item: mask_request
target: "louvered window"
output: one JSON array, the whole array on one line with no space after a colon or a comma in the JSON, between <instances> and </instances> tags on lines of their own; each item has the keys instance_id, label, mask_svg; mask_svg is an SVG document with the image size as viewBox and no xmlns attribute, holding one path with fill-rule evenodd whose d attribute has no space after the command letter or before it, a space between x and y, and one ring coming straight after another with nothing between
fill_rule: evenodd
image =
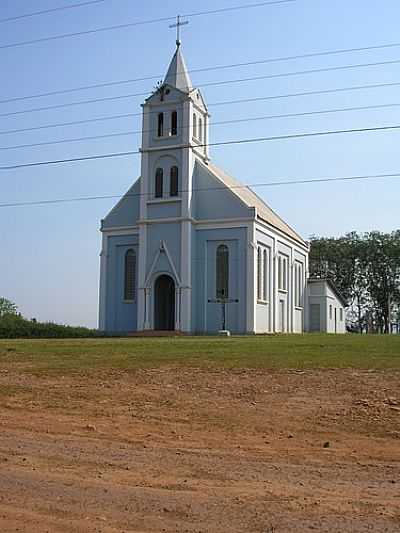
<instances>
[{"instance_id":1,"label":"louvered window","mask_svg":"<svg viewBox=\"0 0 400 533\"><path fill-rule=\"evenodd\" d=\"M171 134L172 136L176 136L177 135L178 125L178 121L177 112L175 111L173 111L171 115Z\"/></svg>"},{"instance_id":2,"label":"louvered window","mask_svg":"<svg viewBox=\"0 0 400 533\"><path fill-rule=\"evenodd\" d=\"M161 168L157 168L155 178L155 197L158 198L162 198L163 194L163 169Z\"/></svg>"},{"instance_id":3,"label":"louvered window","mask_svg":"<svg viewBox=\"0 0 400 533\"><path fill-rule=\"evenodd\" d=\"M170 196L173 197L178 196L179 177L178 176L178 167L176 166L172 166L170 172Z\"/></svg>"}]
</instances>

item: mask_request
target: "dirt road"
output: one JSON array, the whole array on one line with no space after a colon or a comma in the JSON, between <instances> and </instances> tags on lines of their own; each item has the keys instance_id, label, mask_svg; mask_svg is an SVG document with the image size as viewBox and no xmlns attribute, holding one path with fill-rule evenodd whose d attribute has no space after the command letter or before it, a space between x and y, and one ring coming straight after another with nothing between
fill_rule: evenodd
<instances>
[{"instance_id":1,"label":"dirt road","mask_svg":"<svg viewBox=\"0 0 400 533\"><path fill-rule=\"evenodd\" d=\"M0 372L0 532L12 532L188 532L270 533L310 531L325 532L400 532L400 372L338 370L308 371L211 371L180 369L163 369L128 372L103 371L84 375L26 375L9 369Z\"/></svg>"}]
</instances>

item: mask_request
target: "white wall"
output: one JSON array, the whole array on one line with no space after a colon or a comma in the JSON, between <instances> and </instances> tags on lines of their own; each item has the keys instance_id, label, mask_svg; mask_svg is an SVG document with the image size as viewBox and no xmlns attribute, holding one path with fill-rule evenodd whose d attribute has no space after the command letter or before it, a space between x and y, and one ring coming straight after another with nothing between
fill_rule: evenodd
<instances>
[{"instance_id":1,"label":"white wall","mask_svg":"<svg viewBox=\"0 0 400 533\"><path fill-rule=\"evenodd\" d=\"M320 332L335 333L341 334L346 333L345 314L345 310L341 301L331 288L326 280L317 280L313 281L309 281L307 290L308 298L308 305L320 305ZM311 330L312 323L309 325L308 329Z\"/></svg>"}]
</instances>

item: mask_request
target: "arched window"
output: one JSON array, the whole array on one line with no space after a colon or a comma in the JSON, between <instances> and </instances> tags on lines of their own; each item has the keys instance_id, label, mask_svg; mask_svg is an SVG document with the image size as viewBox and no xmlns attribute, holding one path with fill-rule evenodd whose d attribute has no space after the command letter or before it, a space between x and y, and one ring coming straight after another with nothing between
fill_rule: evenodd
<instances>
[{"instance_id":1,"label":"arched window","mask_svg":"<svg viewBox=\"0 0 400 533\"><path fill-rule=\"evenodd\" d=\"M125 258L124 285L124 300L131 301L135 300L136 292L136 253L133 249L129 249L125 254Z\"/></svg>"},{"instance_id":2,"label":"arched window","mask_svg":"<svg viewBox=\"0 0 400 533\"><path fill-rule=\"evenodd\" d=\"M163 113L159 113L158 116L158 137L162 137L164 134L164 115Z\"/></svg>"},{"instance_id":3,"label":"arched window","mask_svg":"<svg viewBox=\"0 0 400 533\"><path fill-rule=\"evenodd\" d=\"M262 275L263 277L262 268L262 251L261 247L258 247L257 252L257 298L258 300L262 300Z\"/></svg>"},{"instance_id":4,"label":"arched window","mask_svg":"<svg viewBox=\"0 0 400 533\"><path fill-rule=\"evenodd\" d=\"M268 264L267 257L268 257L266 248L265 250L264 248L263 255L263 284L262 297L264 301L267 301L268 293L267 289L268 285Z\"/></svg>"},{"instance_id":5,"label":"arched window","mask_svg":"<svg viewBox=\"0 0 400 533\"><path fill-rule=\"evenodd\" d=\"M216 298L228 298L229 294L229 248L225 245L218 245L216 252Z\"/></svg>"},{"instance_id":6,"label":"arched window","mask_svg":"<svg viewBox=\"0 0 400 533\"><path fill-rule=\"evenodd\" d=\"M155 178L155 197L158 198L162 198L163 194L163 169L161 168L157 168Z\"/></svg>"},{"instance_id":7,"label":"arched window","mask_svg":"<svg viewBox=\"0 0 400 533\"><path fill-rule=\"evenodd\" d=\"M202 129L203 131L202 124L202 120L203 119L199 118L198 129L199 130L198 137L201 142L202 140Z\"/></svg>"},{"instance_id":8,"label":"arched window","mask_svg":"<svg viewBox=\"0 0 400 533\"><path fill-rule=\"evenodd\" d=\"M170 195L171 197L176 196L178 196L179 176L178 178L178 167L176 166L172 166L170 172Z\"/></svg>"},{"instance_id":9,"label":"arched window","mask_svg":"<svg viewBox=\"0 0 400 533\"><path fill-rule=\"evenodd\" d=\"M177 112L175 111L174 110L171 114L171 135L173 136L177 135L178 125L178 121Z\"/></svg>"},{"instance_id":10,"label":"arched window","mask_svg":"<svg viewBox=\"0 0 400 533\"><path fill-rule=\"evenodd\" d=\"M197 117L195 113L193 113L193 137L197 138Z\"/></svg>"}]
</instances>

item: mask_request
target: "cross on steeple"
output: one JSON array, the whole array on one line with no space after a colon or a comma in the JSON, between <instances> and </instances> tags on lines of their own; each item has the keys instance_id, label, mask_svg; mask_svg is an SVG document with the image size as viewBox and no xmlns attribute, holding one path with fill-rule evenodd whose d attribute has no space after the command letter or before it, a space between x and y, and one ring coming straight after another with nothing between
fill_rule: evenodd
<instances>
[{"instance_id":1,"label":"cross on steeple","mask_svg":"<svg viewBox=\"0 0 400 533\"><path fill-rule=\"evenodd\" d=\"M180 36L180 27L185 25L189 24L189 21L187 21L181 22L181 18L179 14L177 17L177 22L169 26L171 28L177 28L177 34L176 45L179 47L181 43Z\"/></svg>"}]
</instances>

